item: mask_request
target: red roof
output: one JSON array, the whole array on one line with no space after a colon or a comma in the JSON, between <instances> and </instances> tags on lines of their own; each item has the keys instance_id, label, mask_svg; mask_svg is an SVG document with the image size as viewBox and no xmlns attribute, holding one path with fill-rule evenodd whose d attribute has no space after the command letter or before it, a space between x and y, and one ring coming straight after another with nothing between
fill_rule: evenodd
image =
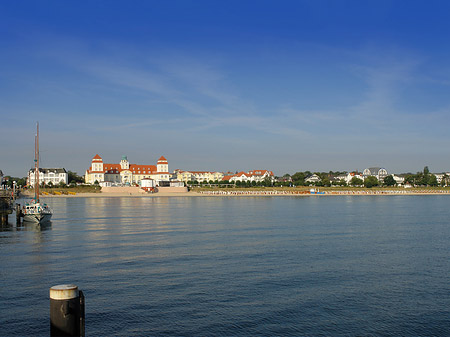
<instances>
[{"instance_id":1,"label":"red roof","mask_svg":"<svg viewBox=\"0 0 450 337\"><path fill-rule=\"evenodd\" d=\"M243 175L247 177L250 177L251 175L242 171L238 173L233 176L239 177L237 176L243 176Z\"/></svg>"},{"instance_id":2,"label":"red roof","mask_svg":"<svg viewBox=\"0 0 450 337\"><path fill-rule=\"evenodd\" d=\"M129 168L128 170L135 174L155 174L157 173L157 169L155 165L142 165L130 164ZM103 171L100 171L100 172L104 173L113 174L118 174L123 171L125 171L121 168L120 164L103 164ZM91 166L88 171L89 173L93 172ZM99 172L99 171L95 171L95 172Z\"/></svg>"},{"instance_id":3,"label":"red roof","mask_svg":"<svg viewBox=\"0 0 450 337\"><path fill-rule=\"evenodd\" d=\"M207 173L212 174L217 173L217 171L181 171L181 170L178 172L182 173L186 172L196 174L203 174Z\"/></svg>"},{"instance_id":4,"label":"red roof","mask_svg":"<svg viewBox=\"0 0 450 337\"><path fill-rule=\"evenodd\" d=\"M168 174L168 172L157 172L157 167L154 165L145 165L129 164L129 170L134 174L155 174L160 173ZM93 171L91 165L87 171L88 173L97 172L105 173L110 174L118 174L124 171L119 164L113 164L103 163L103 171ZM104 163L102 159L97 153L92 162ZM158 161L159 164L167 164L167 160L162 156Z\"/></svg>"},{"instance_id":5,"label":"red roof","mask_svg":"<svg viewBox=\"0 0 450 337\"><path fill-rule=\"evenodd\" d=\"M271 176L273 176L273 172L272 171L264 170L255 170L247 172L251 175L260 176L262 176L267 173Z\"/></svg>"}]
</instances>

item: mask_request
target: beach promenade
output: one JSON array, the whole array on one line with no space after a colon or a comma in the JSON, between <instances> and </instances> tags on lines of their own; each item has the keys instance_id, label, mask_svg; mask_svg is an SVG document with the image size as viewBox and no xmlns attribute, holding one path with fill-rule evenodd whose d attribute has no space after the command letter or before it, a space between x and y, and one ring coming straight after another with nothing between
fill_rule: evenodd
<instances>
[{"instance_id":1,"label":"beach promenade","mask_svg":"<svg viewBox=\"0 0 450 337\"><path fill-rule=\"evenodd\" d=\"M152 198L159 197L271 197L296 196L300 197L317 196L359 196L404 195L450 195L450 190L435 190L425 189L421 190L417 189L409 190L361 190L323 191L313 194L309 191L289 190L262 190L258 191L252 190L219 190L203 191L173 192L165 192L149 193L136 189L135 191L113 192L109 191L105 192L91 193L61 194L49 194L42 197L47 198L72 198L87 197L91 198L114 197L148 197ZM21 195L27 197L33 197L32 193L26 192Z\"/></svg>"}]
</instances>

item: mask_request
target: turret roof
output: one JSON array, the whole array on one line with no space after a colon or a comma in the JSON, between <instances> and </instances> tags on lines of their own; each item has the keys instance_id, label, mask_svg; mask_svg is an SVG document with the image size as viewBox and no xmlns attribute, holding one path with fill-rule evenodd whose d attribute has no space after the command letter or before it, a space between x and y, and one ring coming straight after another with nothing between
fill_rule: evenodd
<instances>
[{"instance_id":1,"label":"turret roof","mask_svg":"<svg viewBox=\"0 0 450 337\"><path fill-rule=\"evenodd\" d=\"M162 156L158 159L158 163L160 161L166 161L167 163L167 159L163 156Z\"/></svg>"}]
</instances>

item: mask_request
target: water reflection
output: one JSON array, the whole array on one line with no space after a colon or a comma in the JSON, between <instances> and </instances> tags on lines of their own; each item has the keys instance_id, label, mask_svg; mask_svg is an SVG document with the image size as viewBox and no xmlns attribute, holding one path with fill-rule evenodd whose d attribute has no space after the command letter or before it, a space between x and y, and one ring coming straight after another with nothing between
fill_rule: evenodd
<instances>
[{"instance_id":1,"label":"water reflection","mask_svg":"<svg viewBox=\"0 0 450 337\"><path fill-rule=\"evenodd\" d=\"M21 228L22 230L38 232L46 231L51 229L52 227L52 222L51 221L44 223L40 224L25 222L22 223L22 227Z\"/></svg>"},{"instance_id":2,"label":"water reflection","mask_svg":"<svg viewBox=\"0 0 450 337\"><path fill-rule=\"evenodd\" d=\"M52 226L51 222L48 222L44 224L38 224L34 223L24 222L20 224L13 223L9 221L7 224L4 224L0 226L0 232L5 232L26 231L32 231L39 232L43 231L50 230Z\"/></svg>"}]
</instances>

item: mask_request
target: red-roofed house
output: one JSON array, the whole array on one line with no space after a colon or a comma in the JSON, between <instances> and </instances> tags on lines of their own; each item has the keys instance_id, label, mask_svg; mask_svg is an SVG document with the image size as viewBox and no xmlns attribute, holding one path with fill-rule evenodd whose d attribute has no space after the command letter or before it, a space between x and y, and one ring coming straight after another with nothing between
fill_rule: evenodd
<instances>
[{"instance_id":1,"label":"red-roofed house","mask_svg":"<svg viewBox=\"0 0 450 337\"><path fill-rule=\"evenodd\" d=\"M161 156L156 165L146 165L130 164L126 156L122 156L122 159L119 164L105 164L98 154L92 159L91 166L85 173L85 183L93 184L95 181L102 182L110 182L114 184L140 184L141 179L153 179L158 186L163 182L170 182L170 176L167 159Z\"/></svg>"}]
</instances>

